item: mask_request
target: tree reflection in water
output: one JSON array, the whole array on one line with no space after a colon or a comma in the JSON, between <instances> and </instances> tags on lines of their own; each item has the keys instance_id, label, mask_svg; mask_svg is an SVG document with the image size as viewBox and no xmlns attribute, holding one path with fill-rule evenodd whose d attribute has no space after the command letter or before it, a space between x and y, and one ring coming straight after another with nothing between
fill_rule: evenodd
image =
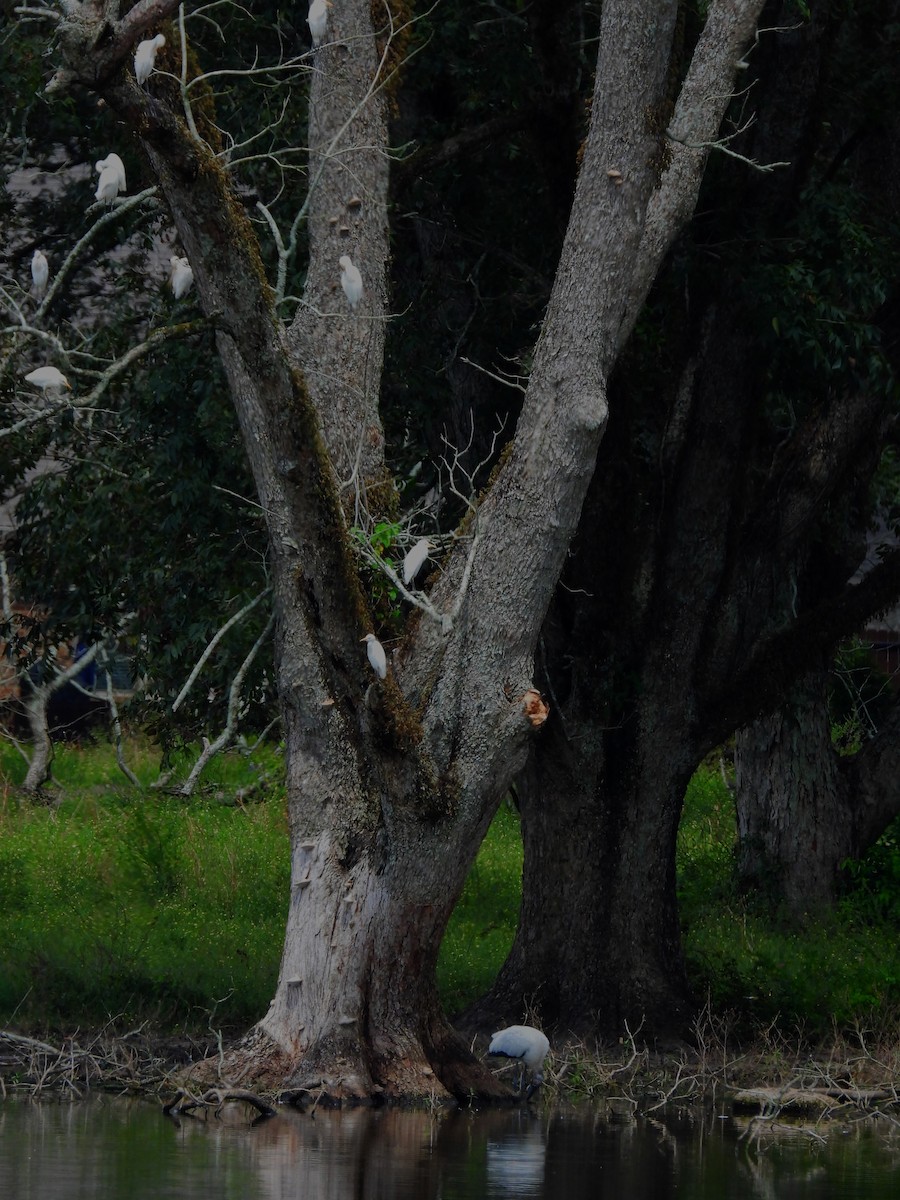
<instances>
[{"instance_id":1,"label":"tree reflection in water","mask_svg":"<svg viewBox=\"0 0 900 1200\"><path fill-rule=\"evenodd\" d=\"M0 1197L18 1200L209 1200L394 1200L500 1200L507 1197L546 1200L724 1200L766 1200L790 1195L809 1200L892 1200L900 1194L900 1138L860 1123L767 1127L763 1136L749 1138L746 1123L697 1107L638 1117L625 1105L443 1112L358 1109L305 1115L289 1110L256 1124L252 1111L242 1105L228 1106L221 1115L170 1122L150 1103L100 1098L88 1102L40 1104L11 1099L0 1104Z\"/></svg>"}]
</instances>

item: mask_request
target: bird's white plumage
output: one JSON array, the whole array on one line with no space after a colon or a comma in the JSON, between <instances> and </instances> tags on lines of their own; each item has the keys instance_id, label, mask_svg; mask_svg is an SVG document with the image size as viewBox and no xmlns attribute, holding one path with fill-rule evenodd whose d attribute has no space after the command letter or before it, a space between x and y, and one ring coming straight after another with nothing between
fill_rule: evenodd
<instances>
[{"instance_id":1,"label":"bird's white plumage","mask_svg":"<svg viewBox=\"0 0 900 1200\"><path fill-rule=\"evenodd\" d=\"M529 1026L515 1025L493 1034L488 1050L488 1054L518 1060L522 1065L522 1076L519 1088L520 1092L528 1098L543 1081L542 1067L549 1048L549 1039L539 1030ZM524 1087L526 1069L532 1072L532 1080L527 1092Z\"/></svg>"},{"instance_id":2,"label":"bird's white plumage","mask_svg":"<svg viewBox=\"0 0 900 1200\"><path fill-rule=\"evenodd\" d=\"M326 34L328 21L327 6L326 0L312 0L309 9L307 21L310 29L313 45L318 47L324 39Z\"/></svg>"},{"instance_id":3,"label":"bird's white plumage","mask_svg":"<svg viewBox=\"0 0 900 1200\"><path fill-rule=\"evenodd\" d=\"M101 176L105 170L114 169L116 173L117 185L119 191L124 192L127 190L127 186L125 170L122 159L116 153L111 153L104 159L100 160L95 163L95 168Z\"/></svg>"},{"instance_id":4,"label":"bird's white plumage","mask_svg":"<svg viewBox=\"0 0 900 1200\"><path fill-rule=\"evenodd\" d=\"M493 1034L488 1053L494 1055L518 1059L522 1060L531 1071L539 1071L549 1050L549 1039L539 1030L529 1026L515 1025Z\"/></svg>"},{"instance_id":5,"label":"bird's white plumage","mask_svg":"<svg viewBox=\"0 0 900 1200\"><path fill-rule=\"evenodd\" d=\"M96 201L110 203L116 198L120 189L119 185L120 181L119 170L114 166L110 166L101 171L95 194Z\"/></svg>"},{"instance_id":6,"label":"bird's white plumage","mask_svg":"<svg viewBox=\"0 0 900 1200\"><path fill-rule=\"evenodd\" d=\"M414 579L428 558L430 553L431 547L428 539L422 538L417 541L404 557L403 566L403 583L408 586Z\"/></svg>"},{"instance_id":7,"label":"bird's white plumage","mask_svg":"<svg viewBox=\"0 0 900 1200\"><path fill-rule=\"evenodd\" d=\"M387 670L387 666L386 655L383 647L374 634L369 633L361 640L367 643L367 654L369 663L376 674L380 679L386 678Z\"/></svg>"},{"instance_id":8,"label":"bird's white plumage","mask_svg":"<svg viewBox=\"0 0 900 1200\"><path fill-rule=\"evenodd\" d=\"M35 295L40 299L45 293L49 277L49 267L47 257L39 250L35 250L31 262L31 273Z\"/></svg>"},{"instance_id":9,"label":"bird's white plumage","mask_svg":"<svg viewBox=\"0 0 900 1200\"><path fill-rule=\"evenodd\" d=\"M42 366L25 375L25 380L45 392L56 392L62 389L72 389L66 377L55 366Z\"/></svg>"},{"instance_id":10,"label":"bird's white plumage","mask_svg":"<svg viewBox=\"0 0 900 1200\"><path fill-rule=\"evenodd\" d=\"M341 285L351 307L355 310L361 299L363 292L363 285L360 271L353 263L349 256L340 256L339 262L341 269Z\"/></svg>"},{"instance_id":11,"label":"bird's white plumage","mask_svg":"<svg viewBox=\"0 0 900 1200\"><path fill-rule=\"evenodd\" d=\"M165 38L162 34L158 34L154 38L142 41L137 47L134 59L135 78L142 87L154 69L156 56L159 49L165 45Z\"/></svg>"},{"instance_id":12,"label":"bird's white plumage","mask_svg":"<svg viewBox=\"0 0 900 1200\"><path fill-rule=\"evenodd\" d=\"M192 269L186 257L171 256L170 261L170 273L169 280L175 299L181 299L190 289L194 280Z\"/></svg>"}]
</instances>

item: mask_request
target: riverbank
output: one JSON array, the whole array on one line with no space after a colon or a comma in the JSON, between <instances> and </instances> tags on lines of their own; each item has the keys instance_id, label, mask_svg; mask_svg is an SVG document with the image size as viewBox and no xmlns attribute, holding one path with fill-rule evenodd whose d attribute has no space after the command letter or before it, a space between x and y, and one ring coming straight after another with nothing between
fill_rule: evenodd
<instances>
[{"instance_id":1,"label":"riverbank","mask_svg":"<svg viewBox=\"0 0 900 1200\"><path fill-rule=\"evenodd\" d=\"M14 772L0 801L0 1028L14 1035L0 1041L0 1066L6 1086L76 1095L85 1087L162 1092L188 1061L209 1058L251 1026L265 1010L275 987L289 890L289 843L278 747L261 748L254 757L217 761L207 791L189 801L148 788L125 788L109 747L59 747L54 804L38 805L16 793ZM686 959L695 995L709 997L687 1046L662 1055L641 1045L641 1030L624 1030L618 1044L598 1048L556 1038L544 1096L706 1099L754 1088L892 1089L900 1059L900 855L897 832L891 830L865 862L854 865L843 901L826 917L793 927L733 885L734 804L726 782L716 766L700 771L689 788L678 845L678 884ZM512 942L519 905L522 851L517 812L504 804L484 841L441 948L437 977L445 1010L456 1014L488 989Z\"/></svg>"},{"instance_id":2,"label":"riverbank","mask_svg":"<svg viewBox=\"0 0 900 1200\"><path fill-rule=\"evenodd\" d=\"M674 1104L696 1103L729 1107L732 1111L758 1113L770 1119L777 1115L845 1119L847 1115L887 1117L900 1128L900 1034L889 1042L869 1043L862 1032L810 1047L769 1028L741 1046L731 1041L727 1024L706 1011L697 1018L694 1043L661 1053L626 1035L617 1045L591 1046L575 1039L558 1039L545 1065L545 1083L531 1103L538 1108L561 1103L618 1100L645 1116ZM171 1103L181 1092L198 1107L227 1100L233 1084L223 1075L210 1091L208 1068L203 1085L191 1083L191 1064L208 1063L230 1047L219 1037L158 1036L146 1029L120 1031L107 1027L97 1031L42 1038L0 1029L0 1094L75 1100L103 1091L158 1098L161 1104ZM277 1091L255 1094L261 1109L280 1100ZM476 1053L485 1053L487 1037L475 1044ZM511 1064L497 1070L501 1076L511 1070Z\"/></svg>"},{"instance_id":3,"label":"riverbank","mask_svg":"<svg viewBox=\"0 0 900 1200\"><path fill-rule=\"evenodd\" d=\"M47 806L24 799L15 791L15 772L23 766L0 746L0 764L10 782L0 794L0 1027L25 1031L103 1027L111 1016L133 1028L147 1026L202 1037L210 1027L235 1036L265 1013L277 979L289 889L290 850L278 747L262 748L251 757L215 760L207 790L191 799L125 786L109 746L86 747L59 747L55 769L60 785ZM685 958L695 995L709 997L712 1010L728 1014L735 1035L745 1042L772 1022L813 1044L840 1030L889 1028L900 1008L900 827L889 830L866 859L848 871L846 893L834 910L797 927L734 886L734 801L718 768L701 769L689 787L678 843L678 886ZM489 988L512 943L519 908L522 852L517 812L504 804L487 834L446 933L438 963L438 985L446 1012L460 1013ZM134 749L130 759L140 778L143 763Z\"/></svg>"}]
</instances>

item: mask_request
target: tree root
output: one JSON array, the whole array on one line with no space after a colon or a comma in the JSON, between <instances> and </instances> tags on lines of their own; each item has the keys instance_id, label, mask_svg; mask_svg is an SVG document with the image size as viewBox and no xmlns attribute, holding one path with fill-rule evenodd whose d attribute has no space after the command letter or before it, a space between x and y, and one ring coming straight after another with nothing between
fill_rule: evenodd
<instances>
[{"instance_id":1,"label":"tree root","mask_svg":"<svg viewBox=\"0 0 900 1200\"><path fill-rule=\"evenodd\" d=\"M162 1110L165 1115L175 1117L182 1114L190 1114L198 1108L206 1110L212 1108L217 1118L227 1102L243 1102L255 1107L262 1117L267 1118L276 1115L276 1109L255 1093L244 1089L209 1088L201 1097L194 1096L184 1088L179 1088L174 1099L163 1105Z\"/></svg>"}]
</instances>

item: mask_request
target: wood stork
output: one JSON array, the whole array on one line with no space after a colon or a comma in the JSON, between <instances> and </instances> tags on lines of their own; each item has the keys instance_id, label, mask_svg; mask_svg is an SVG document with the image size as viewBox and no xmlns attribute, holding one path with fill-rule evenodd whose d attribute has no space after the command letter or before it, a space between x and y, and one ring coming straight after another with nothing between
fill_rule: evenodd
<instances>
[{"instance_id":1,"label":"wood stork","mask_svg":"<svg viewBox=\"0 0 900 1200\"><path fill-rule=\"evenodd\" d=\"M534 1091L543 1083L542 1067L549 1048L549 1041L541 1031L532 1027L520 1025L514 1025L493 1034L488 1050L488 1055L518 1060L519 1066L515 1069L514 1084L520 1096L529 1099ZM531 1071L531 1081L526 1091L525 1084L527 1071ZM517 1086L515 1082L515 1076L519 1077Z\"/></svg>"},{"instance_id":2,"label":"wood stork","mask_svg":"<svg viewBox=\"0 0 900 1200\"><path fill-rule=\"evenodd\" d=\"M142 87L155 68L155 61L158 50L165 45L167 39L161 34L157 34L154 38L142 41L137 48L134 59L134 68L137 84Z\"/></svg>"},{"instance_id":3,"label":"wood stork","mask_svg":"<svg viewBox=\"0 0 900 1200\"><path fill-rule=\"evenodd\" d=\"M367 654L370 665L380 679L386 679L387 665L386 655L383 647L374 634L370 633L360 640L367 643Z\"/></svg>"},{"instance_id":4,"label":"wood stork","mask_svg":"<svg viewBox=\"0 0 900 1200\"><path fill-rule=\"evenodd\" d=\"M356 310L363 293L363 285L360 271L353 263L349 256L340 256L339 262L341 269L340 279L342 288L352 309Z\"/></svg>"}]
</instances>

